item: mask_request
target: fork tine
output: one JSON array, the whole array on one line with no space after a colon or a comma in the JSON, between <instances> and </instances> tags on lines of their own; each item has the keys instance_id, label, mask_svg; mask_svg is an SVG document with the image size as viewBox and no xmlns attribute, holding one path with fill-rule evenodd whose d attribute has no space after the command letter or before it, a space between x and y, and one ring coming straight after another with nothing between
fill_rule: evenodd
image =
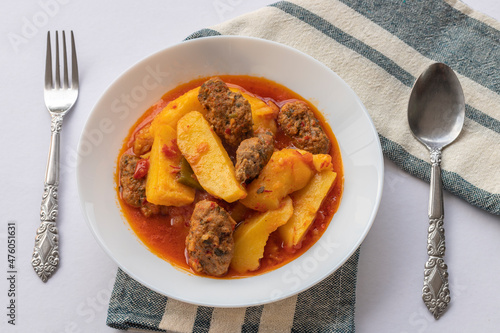
<instances>
[{"instance_id":1,"label":"fork tine","mask_svg":"<svg viewBox=\"0 0 500 333\"><path fill-rule=\"evenodd\" d=\"M50 31L48 31L47 36L47 45L46 56L45 77L45 87L48 89L52 88L53 84L52 73L52 65L51 50Z\"/></svg>"},{"instance_id":2,"label":"fork tine","mask_svg":"<svg viewBox=\"0 0 500 333\"><path fill-rule=\"evenodd\" d=\"M65 31L62 32L63 44L63 69L63 88L65 88L65 89L69 87L68 76L68 71L67 56L66 39L65 35Z\"/></svg>"},{"instance_id":3,"label":"fork tine","mask_svg":"<svg viewBox=\"0 0 500 333\"><path fill-rule=\"evenodd\" d=\"M60 72L59 53L59 44L58 31L56 31L56 44L55 59L56 63L55 64L56 67L55 72L55 88L57 89L61 87L60 80Z\"/></svg>"},{"instance_id":4,"label":"fork tine","mask_svg":"<svg viewBox=\"0 0 500 333\"><path fill-rule=\"evenodd\" d=\"M77 58L75 44L73 31L71 31L71 35L72 59L72 88L74 89L78 89L79 83L78 66L77 62Z\"/></svg>"}]
</instances>

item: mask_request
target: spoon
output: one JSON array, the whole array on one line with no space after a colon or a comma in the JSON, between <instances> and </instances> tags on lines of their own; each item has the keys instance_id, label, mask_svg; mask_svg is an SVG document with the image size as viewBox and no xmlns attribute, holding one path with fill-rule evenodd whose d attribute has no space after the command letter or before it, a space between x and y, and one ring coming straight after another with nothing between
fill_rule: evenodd
<instances>
[{"instance_id":1,"label":"spoon","mask_svg":"<svg viewBox=\"0 0 500 333\"><path fill-rule=\"evenodd\" d=\"M451 68L441 63L433 63L422 73L413 86L408 105L408 122L413 135L429 150L431 163L430 195L428 216L429 220L427 247L428 259L425 265L424 273L423 300L430 312L438 319L444 313L450 301L450 292L449 288L447 266L444 261L445 243L443 220L444 216L442 183L440 166L442 149L454 141L462 130L465 114L465 105L463 92L459 80Z\"/></svg>"}]
</instances>

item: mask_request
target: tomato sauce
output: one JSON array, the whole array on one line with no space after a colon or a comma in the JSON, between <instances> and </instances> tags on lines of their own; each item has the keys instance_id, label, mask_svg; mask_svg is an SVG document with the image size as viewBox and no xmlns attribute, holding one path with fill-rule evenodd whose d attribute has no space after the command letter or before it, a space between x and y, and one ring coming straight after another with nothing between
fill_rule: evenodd
<instances>
[{"instance_id":1,"label":"tomato sauce","mask_svg":"<svg viewBox=\"0 0 500 333\"><path fill-rule=\"evenodd\" d=\"M231 214L238 207L235 203L229 204L213 197L206 192L197 190L195 200L192 204L181 207L171 207L167 215L156 215L148 217L143 216L139 208L135 208L128 205L121 199L119 191L119 168L118 163L115 175L119 200L122 211L134 232L143 243L155 254L177 267L192 273L187 261L185 251L185 239L189 230L189 221L196 202L205 199L214 200ZM331 148L330 152L334 170L337 174L336 180L322 204L313 223L299 246L291 249L283 247L281 239L277 231L272 233L267 242L259 270L243 273L239 273L230 268L228 272L223 278L238 278L258 275L278 268L300 256L310 248L321 236L328 226L339 205L342 194L344 177L339 146L331 129L320 112L312 104L308 103L320 122L331 142ZM267 102L271 101L280 107L290 100L298 100L305 101L302 97L287 88L272 81L260 77L220 75L221 79L230 86L234 86ZM200 78L183 84L168 92L142 115L130 130L128 135L119 154L118 159L124 152L130 152L134 142L136 133L142 128L150 123L159 112L170 102L190 90L199 86L210 78ZM293 147L290 140L278 129L275 139L275 149L280 149Z\"/></svg>"}]
</instances>

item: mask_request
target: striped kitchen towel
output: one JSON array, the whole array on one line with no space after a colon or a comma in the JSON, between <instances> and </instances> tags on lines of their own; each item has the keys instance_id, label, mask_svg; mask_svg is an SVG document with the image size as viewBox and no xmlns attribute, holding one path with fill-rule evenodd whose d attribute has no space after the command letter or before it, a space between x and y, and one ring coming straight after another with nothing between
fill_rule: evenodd
<instances>
[{"instance_id":1,"label":"striped kitchen towel","mask_svg":"<svg viewBox=\"0 0 500 333\"><path fill-rule=\"evenodd\" d=\"M466 102L466 118L463 131L457 141L443 152L442 174L445 189L472 204L493 214L500 215L500 52L500 23L471 9L458 0L400 1L373 0L295 0L281 1L257 11L193 34L188 39L216 35L241 35L263 38L286 44L312 56L326 65L342 77L358 95L371 115L379 134L385 156L409 173L427 181L431 178L428 151L413 138L407 124L407 105L412 85L421 72L432 62L444 62L455 70L463 86ZM358 249L354 255L336 272L314 287L291 298L275 303L247 308L225 309L190 305L173 300L149 290L119 270L110 302L107 322L109 326L120 329L140 329L175 332L353 332Z\"/></svg>"},{"instance_id":2,"label":"striped kitchen towel","mask_svg":"<svg viewBox=\"0 0 500 333\"><path fill-rule=\"evenodd\" d=\"M143 286L119 269L108 309L107 325L117 329L130 330L148 330L172 332L221 333L246 332L250 333L263 332L283 333L288 332L354 332L354 308L357 266L359 254L359 248L347 262L333 274L312 288L297 295L274 303L246 308L214 308L189 304L170 299Z\"/></svg>"}]
</instances>

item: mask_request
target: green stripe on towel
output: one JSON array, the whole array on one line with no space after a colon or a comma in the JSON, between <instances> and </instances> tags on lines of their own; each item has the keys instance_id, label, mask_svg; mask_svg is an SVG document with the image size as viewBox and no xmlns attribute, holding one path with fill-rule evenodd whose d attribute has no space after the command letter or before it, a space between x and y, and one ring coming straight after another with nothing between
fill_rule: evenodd
<instances>
[{"instance_id":1,"label":"green stripe on towel","mask_svg":"<svg viewBox=\"0 0 500 333\"><path fill-rule=\"evenodd\" d=\"M287 1L281 1L272 5L271 5L293 16L310 25L327 36L333 39L339 43L351 49L375 63L407 86L411 86L415 80L413 76L384 55L370 47L362 42L351 36L324 19L302 7Z\"/></svg>"},{"instance_id":2,"label":"green stripe on towel","mask_svg":"<svg viewBox=\"0 0 500 333\"><path fill-rule=\"evenodd\" d=\"M500 57L500 36L499 31L457 10L443 1L419 1L355 0L339 0L390 32L421 53L429 58L446 63L459 73L472 79L495 92L500 94L500 83L498 76ZM438 33L443 26L452 27L443 34Z\"/></svg>"}]
</instances>

